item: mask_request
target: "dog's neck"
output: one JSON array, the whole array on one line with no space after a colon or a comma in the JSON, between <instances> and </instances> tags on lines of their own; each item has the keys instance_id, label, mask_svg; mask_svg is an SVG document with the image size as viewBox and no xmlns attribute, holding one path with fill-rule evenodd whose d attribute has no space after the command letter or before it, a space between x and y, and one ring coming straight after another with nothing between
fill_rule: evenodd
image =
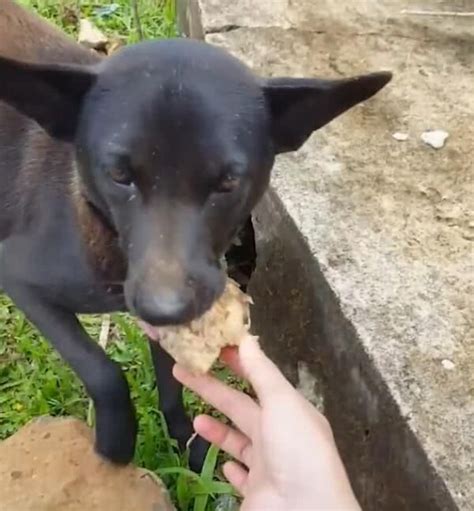
<instances>
[{"instance_id":1,"label":"dog's neck","mask_svg":"<svg viewBox=\"0 0 474 511\"><path fill-rule=\"evenodd\" d=\"M87 254L89 263L98 276L106 283L118 284L124 280L126 273L126 261L119 244L118 235L100 212L89 200L83 182L75 165L71 183L71 195L81 239Z\"/></svg>"}]
</instances>

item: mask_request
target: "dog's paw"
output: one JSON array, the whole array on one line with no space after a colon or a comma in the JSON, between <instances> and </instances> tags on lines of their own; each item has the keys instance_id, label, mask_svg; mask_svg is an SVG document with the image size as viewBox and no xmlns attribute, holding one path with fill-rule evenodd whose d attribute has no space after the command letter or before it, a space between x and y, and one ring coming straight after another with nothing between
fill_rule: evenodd
<instances>
[{"instance_id":1,"label":"dog's paw","mask_svg":"<svg viewBox=\"0 0 474 511\"><path fill-rule=\"evenodd\" d=\"M125 465L131 462L134 456L135 450L137 431L137 425L135 417L115 417L113 421L108 416L106 420L98 415L96 421L95 451L101 456L110 462L121 465Z\"/></svg>"},{"instance_id":2,"label":"dog's paw","mask_svg":"<svg viewBox=\"0 0 474 511\"><path fill-rule=\"evenodd\" d=\"M125 465L129 464L132 460L134 455L134 444L132 448L121 445L119 445L109 442L104 444L96 441L95 444L95 449L96 453L108 461L115 464L120 465Z\"/></svg>"},{"instance_id":3,"label":"dog's paw","mask_svg":"<svg viewBox=\"0 0 474 511\"><path fill-rule=\"evenodd\" d=\"M210 444L202 438L200 436L196 436L190 444L189 463L190 469L197 473L200 473L204 464L205 459L210 446Z\"/></svg>"}]
</instances>

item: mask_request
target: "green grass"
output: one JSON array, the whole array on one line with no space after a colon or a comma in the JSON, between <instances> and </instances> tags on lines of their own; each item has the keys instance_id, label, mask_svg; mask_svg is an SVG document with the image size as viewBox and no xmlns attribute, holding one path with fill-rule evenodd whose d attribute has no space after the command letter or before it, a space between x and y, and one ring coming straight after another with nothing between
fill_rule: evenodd
<instances>
[{"instance_id":1,"label":"green grass","mask_svg":"<svg viewBox=\"0 0 474 511\"><path fill-rule=\"evenodd\" d=\"M112 318L112 325L109 344L107 350L110 356L122 365L129 383L139 422L139 431L135 461L139 465L159 475L165 481L179 510L191 510L202 511L214 509L215 496L222 494L232 495L231 487L221 481L217 460L217 450L211 450L202 475L196 475L189 470L186 454L178 455L176 448L176 442L169 437L165 421L158 407L156 387L147 341L132 319L124 314L114 314ZM59 416L71 415L87 420L89 401L78 379L56 353L6 297L0 295L0 440L8 437L34 417L45 415ZM203 411L210 412L209 407L189 392L185 392L185 402L190 414L194 415ZM80 319L93 338L98 339L102 317L97 316L87 316ZM227 373L221 369L219 374L224 380Z\"/></svg>"},{"instance_id":2,"label":"green grass","mask_svg":"<svg viewBox=\"0 0 474 511\"><path fill-rule=\"evenodd\" d=\"M112 38L118 37L129 43L134 43L141 39L132 0L98 1L86 0L19 0L22 4L33 9L44 17L53 22L72 35L77 35L78 22L79 18L87 18ZM138 0L137 4L141 30L143 39L172 37L176 35L175 10L175 0Z\"/></svg>"},{"instance_id":3,"label":"green grass","mask_svg":"<svg viewBox=\"0 0 474 511\"><path fill-rule=\"evenodd\" d=\"M232 490L220 477L219 466L223 456L215 449L210 450L202 474L194 474L189 469L186 455L177 454L175 441L169 437L165 421L158 407L155 381L147 341L133 319L123 314L114 314L112 318L110 340L107 350L110 356L122 365L129 383L139 422L139 432L135 462L163 478L179 511L207 511L217 509L218 496L230 497L225 504L221 501L219 509L232 509ZM57 354L7 298L0 294L0 440L8 437L33 418L45 414L56 416L70 415L88 420L89 401L80 382ZM127 44L140 40L131 0L104 1L74 0L19 0L25 5L35 10L73 36L77 35L77 20L85 16L111 37L123 39ZM176 36L174 0L138 0L141 31L144 38L160 38ZM185 405L191 415L206 412L215 414L208 406L190 392L185 392ZM80 318L93 339L98 339L101 323L100 316L88 316ZM239 388L246 388L243 384L230 375L226 369L218 368L217 375Z\"/></svg>"}]
</instances>

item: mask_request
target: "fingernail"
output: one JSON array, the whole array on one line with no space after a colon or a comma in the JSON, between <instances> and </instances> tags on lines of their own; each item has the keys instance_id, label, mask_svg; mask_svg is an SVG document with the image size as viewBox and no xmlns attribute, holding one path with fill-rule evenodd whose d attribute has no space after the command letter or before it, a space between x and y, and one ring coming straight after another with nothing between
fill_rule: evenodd
<instances>
[{"instance_id":1,"label":"fingernail","mask_svg":"<svg viewBox=\"0 0 474 511\"><path fill-rule=\"evenodd\" d=\"M178 364L174 364L172 372L174 377L179 380L181 381L189 378L190 374L186 369Z\"/></svg>"}]
</instances>

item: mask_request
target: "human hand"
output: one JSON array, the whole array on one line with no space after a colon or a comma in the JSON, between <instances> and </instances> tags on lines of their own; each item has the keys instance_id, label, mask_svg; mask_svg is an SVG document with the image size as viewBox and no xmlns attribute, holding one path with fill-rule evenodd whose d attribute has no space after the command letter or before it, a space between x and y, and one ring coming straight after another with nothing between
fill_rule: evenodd
<instances>
[{"instance_id":1,"label":"human hand","mask_svg":"<svg viewBox=\"0 0 474 511\"><path fill-rule=\"evenodd\" d=\"M243 496L242 511L360 510L338 453L330 425L324 417L292 387L279 370L266 356L253 338L247 338L242 342L238 351L234 348L223 350L222 360L238 375L248 380L252 385L258 398L258 403L245 394L229 387L211 376L194 376L178 365L174 367L174 377L232 420L236 430L209 416L198 416L194 422L195 431L202 437L218 446L237 460L224 464L224 474L229 481Z\"/></svg>"}]
</instances>

